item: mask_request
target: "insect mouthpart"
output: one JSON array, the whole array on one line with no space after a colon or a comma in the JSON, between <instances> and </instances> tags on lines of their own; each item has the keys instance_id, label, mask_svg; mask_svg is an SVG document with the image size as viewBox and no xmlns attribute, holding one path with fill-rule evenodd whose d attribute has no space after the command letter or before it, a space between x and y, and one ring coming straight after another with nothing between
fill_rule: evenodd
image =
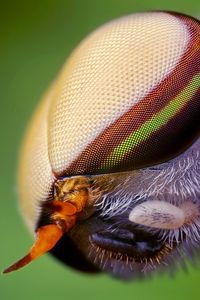
<instances>
[{"instance_id":1,"label":"insect mouthpart","mask_svg":"<svg viewBox=\"0 0 200 300\"><path fill-rule=\"evenodd\" d=\"M88 188L89 186L87 177L76 177L74 178L69 178L62 180L57 180L54 184L54 195L52 199L45 201L42 205L42 216L41 214L42 221L36 230L36 240L34 244L30 250L28 254L9 267L4 270L3 273L8 273L17 270L43 254L51 250L65 233L69 231L75 224L77 220L78 214L82 212L87 205L89 194Z\"/></svg>"}]
</instances>

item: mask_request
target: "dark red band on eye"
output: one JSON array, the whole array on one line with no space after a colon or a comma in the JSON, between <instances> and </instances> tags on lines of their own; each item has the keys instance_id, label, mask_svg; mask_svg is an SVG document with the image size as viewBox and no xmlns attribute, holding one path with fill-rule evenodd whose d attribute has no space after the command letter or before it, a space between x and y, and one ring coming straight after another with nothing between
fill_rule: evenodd
<instances>
[{"instance_id":1,"label":"dark red band on eye","mask_svg":"<svg viewBox=\"0 0 200 300\"><path fill-rule=\"evenodd\" d=\"M183 15L173 14L177 17L180 18L182 22L186 24L191 36L188 46L184 54L175 68L164 80L145 97L142 99L127 112L113 123L110 127L107 128L90 144L86 148L79 156L61 175L66 176L84 174L97 174L130 170L139 168L165 161L175 156L186 149L199 135L200 127L198 120L200 116L200 94L198 90L185 107L184 107L169 121L155 132L138 146L134 146L124 155L122 160L117 158L106 165L102 167L114 149L119 145L145 122L151 118L158 112L165 108L169 102L177 96L191 81L194 76L200 72L200 23L194 19Z\"/></svg>"}]
</instances>

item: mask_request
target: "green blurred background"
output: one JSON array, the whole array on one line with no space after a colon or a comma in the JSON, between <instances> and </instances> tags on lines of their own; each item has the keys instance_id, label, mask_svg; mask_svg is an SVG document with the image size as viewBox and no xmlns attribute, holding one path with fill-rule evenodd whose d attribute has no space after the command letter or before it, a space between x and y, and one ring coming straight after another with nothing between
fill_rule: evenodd
<instances>
[{"instance_id":1,"label":"green blurred background","mask_svg":"<svg viewBox=\"0 0 200 300\"><path fill-rule=\"evenodd\" d=\"M71 51L84 36L98 26L106 21L116 17L138 11L158 9L173 10L200 17L200 1L176 1L168 0L162 1L106 0L83 0L59 0L27 1L8 1L0 3L0 86L1 103L0 110L0 194L1 218L0 235L1 239L0 250L0 269L4 268L23 255L32 243L32 239L24 225L18 212L15 177L17 165L17 155L24 129L40 97L56 74ZM105 275L92 276L80 274L59 264L52 258L47 255L18 272L0 277L0 300L35 299L89 299L149 299L200 299L199 291L200 273L200 264L195 268L190 266L188 272L179 272L172 278L166 275L143 281L123 282L111 278Z\"/></svg>"}]
</instances>

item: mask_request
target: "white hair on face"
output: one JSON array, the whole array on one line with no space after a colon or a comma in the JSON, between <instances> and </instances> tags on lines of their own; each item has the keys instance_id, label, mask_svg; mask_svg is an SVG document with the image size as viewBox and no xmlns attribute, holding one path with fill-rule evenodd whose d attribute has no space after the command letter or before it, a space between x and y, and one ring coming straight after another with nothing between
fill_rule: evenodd
<instances>
[{"instance_id":1,"label":"white hair on face","mask_svg":"<svg viewBox=\"0 0 200 300\"><path fill-rule=\"evenodd\" d=\"M191 149L188 151L174 160L168 163L166 169L165 167L160 171L158 175L154 177L151 183L146 190L146 195L149 197L159 197L164 195L165 201L174 202L175 205L178 200L179 204L181 200L183 201L188 198L197 198L200 194L200 154L199 149ZM170 197L170 199L167 198Z\"/></svg>"},{"instance_id":2,"label":"white hair on face","mask_svg":"<svg viewBox=\"0 0 200 300\"><path fill-rule=\"evenodd\" d=\"M198 202L200 198L200 137L192 146L179 156L165 163L155 166L128 173L123 181L111 191L103 195L100 201L95 204L103 217L108 218L123 214L127 210L131 209L138 204L147 200L157 200L169 202L178 206L183 202L187 200ZM113 180L114 176L113 174L110 179Z\"/></svg>"}]
</instances>

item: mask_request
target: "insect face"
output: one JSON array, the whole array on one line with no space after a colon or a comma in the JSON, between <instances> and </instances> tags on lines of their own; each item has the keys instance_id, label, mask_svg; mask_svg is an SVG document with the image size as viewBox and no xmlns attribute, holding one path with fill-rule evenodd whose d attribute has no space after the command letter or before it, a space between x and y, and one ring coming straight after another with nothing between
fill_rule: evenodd
<instances>
[{"instance_id":1,"label":"insect face","mask_svg":"<svg viewBox=\"0 0 200 300\"><path fill-rule=\"evenodd\" d=\"M200 210L199 200L200 194L198 179L200 174L199 153L200 139L184 153L172 160L166 163L132 172L102 176L94 176L92 182L95 191L104 187L94 205L94 211L88 218L80 222L69 232L68 237L71 241L71 251L75 249L84 256L84 264L82 260L77 268L81 269L87 260L88 271L95 271L94 266L99 270L103 270L117 276L125 278L136 276L143 276L155 271L170 268L178 268L186 258L196 259L199 250ZM63 259L61 251L62 247L57 247L51 252L58 258ZM64 246L70 242L64 238L60 243Z\"/></svg>"},{"instance_id":2,"label":"insect face","mask_svg":"<svg viewBox=\"0 0 200 300\"><path fill-rule=\"evenodd\" d=\"M4 271L8 272L18 269L42 254L49 251L63 262L79 270L90 272L105 271L115 276L126 278L139 276L182 263L186 257L194 258L199 251L200 237L200 221L199 217L200 197L200 162L199 158L200 140L200 24L198 20L182 14L170 12L151 12L135 14L112 21L95 31L75 49L39 106L29 126L22 149L18 177L21 210L28 225L36 234L36 241L28 255Z\"/></svg>"}]
</instances>

